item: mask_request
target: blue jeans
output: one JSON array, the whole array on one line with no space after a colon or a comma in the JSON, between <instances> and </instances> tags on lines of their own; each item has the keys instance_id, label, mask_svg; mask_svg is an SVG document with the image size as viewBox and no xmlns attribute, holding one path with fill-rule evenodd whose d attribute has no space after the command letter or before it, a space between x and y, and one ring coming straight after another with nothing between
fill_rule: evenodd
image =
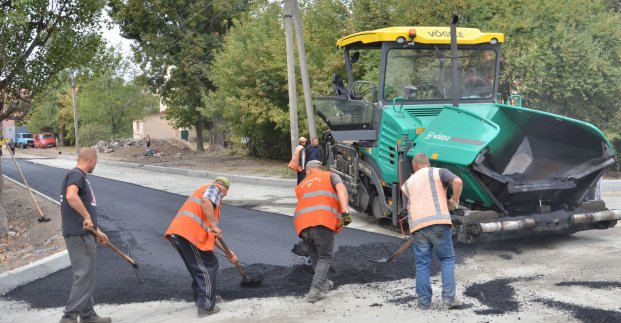
<instances>
[{"instance_id":1,"label":"blue jeans","mask_svg":"<svg viewBox=\"0 0 621 323\"><path fill-rule=\"evenodd\" d=\"M435 248L436 254L441 263L442 283L442 299L446 301L452 301L455 299L456 289L454 269L455 267L455 259L450 226L446 225L432 225L418 230L413 233L413 249L415 256L416 280L416 291L419 305L424 306L428 306L431 304L432 294L430 279L430 269L432 261L432 254Z\"/></svg>"}]
</instances>

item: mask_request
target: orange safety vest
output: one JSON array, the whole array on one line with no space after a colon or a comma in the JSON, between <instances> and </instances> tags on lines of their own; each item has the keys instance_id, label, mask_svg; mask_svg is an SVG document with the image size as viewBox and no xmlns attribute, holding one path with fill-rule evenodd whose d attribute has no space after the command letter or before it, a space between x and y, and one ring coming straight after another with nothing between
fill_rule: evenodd
<instances>
[{"instance_id":1,"label":"orange safety vest","mask_svg":"<svg viewBox=\"0 0 621 323\"><path fill-rule=\"evenodd\" d=\"M216 185L210 184L199 187L186 201L181 207L164 235L168 238L173 234L181 236L187 240L200 250L206 251L210 251L214 250L215 236L211 231L210 224L201 206L204 192L210 187ZM221 199L215 210L215 215L216 219L220 220Z\"/></svg>"},{"instance_id":2,"label":"orange safety vest","mask_svg":"<svg viewBox=\"0 0 621 323\"><path fill-rule=\"evenodd\" d=\"M410 233L412 233L422 228L437 224L445 224L452 225L451 217L448 207L447 191L444 187L440 179L439 168L428 167L420 169L416 172L403 184L401 188L409 200L408 208Z\"/></svg>"},{"instance_id":3,"label":"orange safety vest","mask_svg":"<svg viewBox=\"0 0 621 323\"><path fill-rule=\"evenodd\" d=\"M298 200L298 204L295 210L294 217L294 225L298 235L305 229L314 226L324 226L338 233L343 229L340 224L341 218L341 208L337 193L335 189L332 185L330 177L331 173L326 171L315 170L308 176L297 186L295 190Z\"/></svg>"},{"instance_id":4,"label":"orange safety vest","mask_svg":"<svg viewBox=\"0 0 621 323\"><path fill-rule=\"evenodd\" d=\"M301 172L302 170L299 159L300 153L304 148L304 146L300 145L298 145L295 150L290 162L289 161L288 167L293 170L297 172Z\"/></svg>"}]
</instances>

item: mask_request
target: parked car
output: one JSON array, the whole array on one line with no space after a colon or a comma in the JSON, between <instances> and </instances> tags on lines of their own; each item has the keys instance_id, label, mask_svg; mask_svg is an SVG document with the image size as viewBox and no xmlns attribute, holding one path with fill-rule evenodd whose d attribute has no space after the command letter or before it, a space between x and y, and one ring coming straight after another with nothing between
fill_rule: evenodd
<instances>
[{"instance_id":1,"label":"parked car","mask_svg":"<svg viewBox=\"0 0 621 323\"><path fill-rule=\"evenodd\" d=\"M51 133L47 132L45 133L38 133L34 134L34 147L37 148L45 148L56 147L56 139Z\"/></svg>"},{"instance_id":2,"label":"parked car","mask_svg":"<svg viewBox=\"0 0 621 323\"><path fill-rule=\"evenodd\" d=\"M31 133L17 133L15 142L18 147L25 148L30 147L34 147L34 143L33 134Z\"/></svg>"}]
</instances>

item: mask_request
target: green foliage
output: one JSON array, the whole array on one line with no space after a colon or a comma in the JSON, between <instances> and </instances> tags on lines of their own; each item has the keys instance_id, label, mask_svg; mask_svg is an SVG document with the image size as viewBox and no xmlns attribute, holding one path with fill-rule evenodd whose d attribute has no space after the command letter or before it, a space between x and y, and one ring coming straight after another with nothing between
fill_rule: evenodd
<instances>
[{"instance_id":1,"label":"green foliage","mask_svg":"<svg viewBox=\"0 0 621 323\"><path fill-rule=\"evenodd\" d=\"M172 1L111 0L110 5L112 18L120 25L123 36L136 41L135 56L143 71L152 91L160 95L169 108L166 117L178 127L196 126L198 150L202 150L202 130L207 121L202 114L202 97L214 89L208 70L213 57L213 51L220 47L222 38L232 23L232 19L243 13L247 9L248 1L242 0L176 0Z\"/></svg>"},{"instance_id":2,"label":"green foliage","mask_svg":"<svg viewBox=\"0 0 621 323\"><path fill-rule=\"evenodd\" d=\"M132 136L132 120L141 118L149 113L158 111L159 101L154 95L148 93L146 87L136 81L128 82L123 77L127 68L127 63L122 60L119 54L109 50L101 57L107 57L107 63L100 65L95 74L88 76L83 74L76 82L77 99L81 145L91 145L100 140ZM68 74L65 81L56 83L33 100L34 111L30 117L28 124L32 131L50 131L56 134L63 134L64 139L69 142L74 142L73 104L70 87L68 83Z\"/></svg>"},{"instance_id":3,"label":"green foliage","mask_svg":"<svg viewBox=\"0 0 621 323\"><path fill-rule=\"evenodd\" d=\"M285 40L281 7L276 3L263 1L255 4L250 13L235 21L234 26L224 41L223 48L215 54L211 70L211 78L217 89L206 96L204 100L208 113L212 114L221 111L233 134L250 139L248 145L253 155L274 158L286 158L290 157L287 70L285 51ZM343 70L342 55L334 46L334 29L340 30L344 28L347 16L347 11L340 1L322 0L306 3L302 9L305 39L308 56L309 72L312 77L311 83L316 94L327 94L331 92L331 78L333 74ZM303 95L299 93L298 116L304 116ZM307 131L306 124L300 121L300 134Z\"/></svg>"},{"instance_id":4,"label":"green foliage","mask_svg":"<svg viewBox=\"0 0 621 323\"><path fill-rule=\"evenodd\" d=\"M106 1L101 0L82 0L78 1L64 0L57 1L39 0L24 0L20 1L0 1L0 120L9 116L16 118L27 115L30 110L30 101L32 97L45 89L49 82L66 68L79 67L88 64L103 44L99 32L100 16Z\"/></svg>"}]
</instances>

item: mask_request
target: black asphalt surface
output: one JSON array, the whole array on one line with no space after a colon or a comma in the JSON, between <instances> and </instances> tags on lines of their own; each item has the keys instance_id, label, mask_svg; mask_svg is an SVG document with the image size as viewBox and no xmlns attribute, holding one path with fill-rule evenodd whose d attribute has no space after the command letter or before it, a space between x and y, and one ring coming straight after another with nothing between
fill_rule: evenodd
<instances>
[{"instance_id":1,"label":"black asphalt surface","mask_svg":"<svg viewBox=\"0 0 621 323\"><path fill-rule=\"evenodd\" d=\"M113 243L125 251L129 250L140 266L142 274L148 285L140 290L130 266L106 249L100 248L98 288L95 295L108 295L112 289L115 293L106 299L114 303L126 303L138 301L177 298L187 299L190 295L190 278L179 256L163 235L171 220L187 197L95 176L89 175L98 206L99 223ZM303 262L303 258L293 255L290 251L293 245L299 240L295 233L291 217L231 206L223 204L221 222L225 241L234 250L241 261L249 265L258 264L288 268ZM71 277L70 269L66 268L54 274L11 291L7 296L13 299L26 301L38 307L52 307L62 305L67 298ZM18 161L31 187L58 200L62 180L67 170L35 164L25 161ZM371 243L398 243L399 239L378 234L347 228L337 236L335 247L346 246L358 246ZM221 276L235 279L233 286L239 278L222 253L218 252L221 269L226 269ZM21 182L12 161L2 160L2 169L4 174ZM362 250L353 257L359 258L366 253ZM45 292L45 297L37 295ZM53 217L52 221L61 221Z\"/></svg>"}]
</instances>

